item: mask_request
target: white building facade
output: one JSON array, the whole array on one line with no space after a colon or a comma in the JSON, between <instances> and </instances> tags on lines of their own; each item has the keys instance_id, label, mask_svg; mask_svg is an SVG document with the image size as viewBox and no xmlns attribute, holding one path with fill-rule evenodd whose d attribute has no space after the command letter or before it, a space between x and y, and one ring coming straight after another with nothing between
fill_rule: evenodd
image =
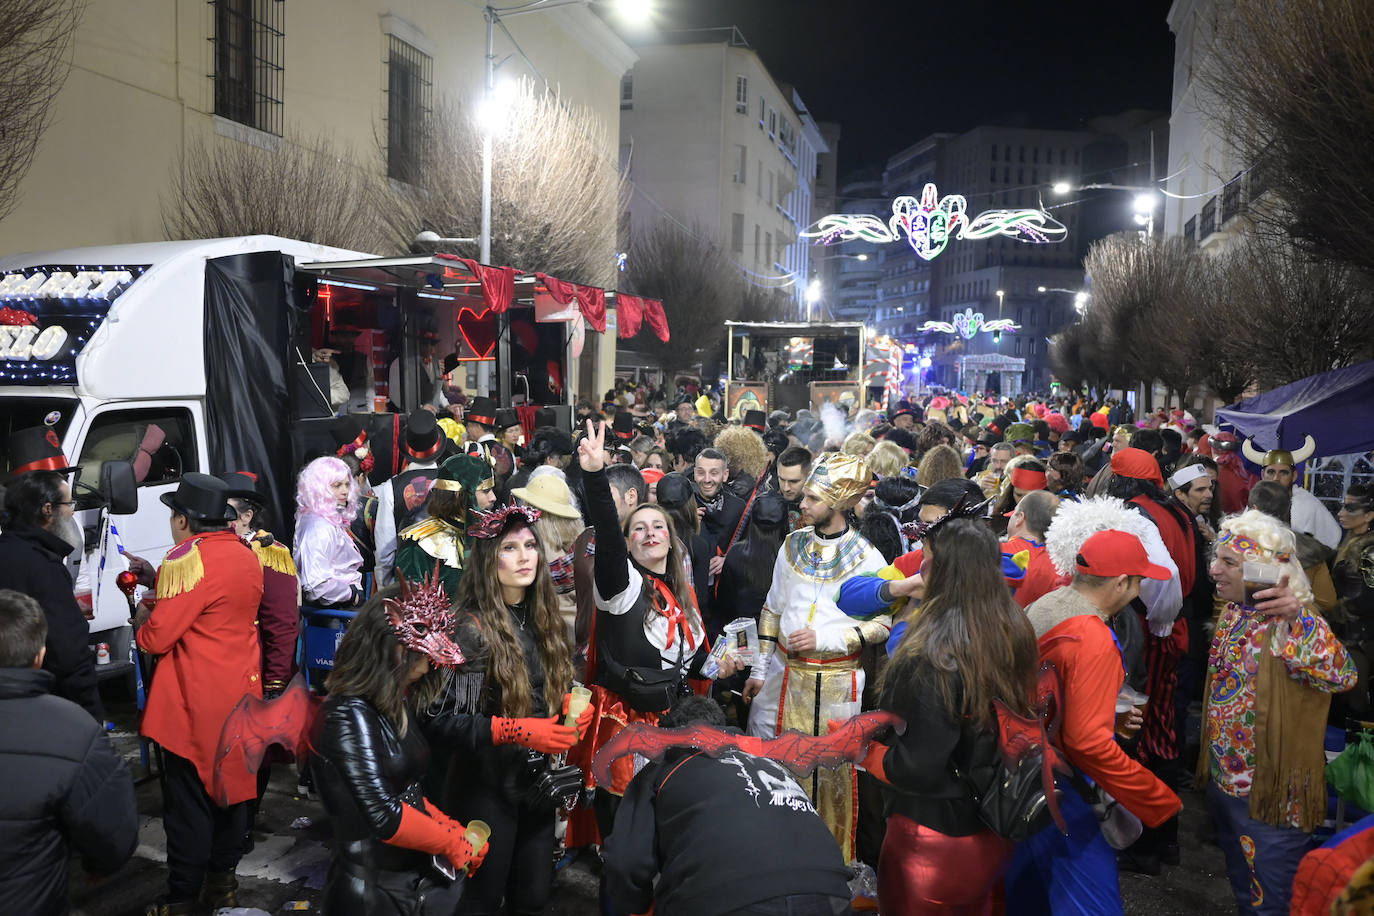
<instances>
[{"instance_id":1,"label":"white building facade","mask_svg":"<svg viewBox=\"0 0 1374 916\"><path fill-rule=\"evenodd\" d=\"M629 166L632 188L627 220L629 238L664 219L720 245L752 284L790 294L800 314L804 313L806 287L811 275L811 251L797 236L811 221L819 154L830 149L797 92L778 83L737 31L730 30L721 41L636 47L639 59L623 83L620 126L621 160Z\"/></svg>"}]
</instances>

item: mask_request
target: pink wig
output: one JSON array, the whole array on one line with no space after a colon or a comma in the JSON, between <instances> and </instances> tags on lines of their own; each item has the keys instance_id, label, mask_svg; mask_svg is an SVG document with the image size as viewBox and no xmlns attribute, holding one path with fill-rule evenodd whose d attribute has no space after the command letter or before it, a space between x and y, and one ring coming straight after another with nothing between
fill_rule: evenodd
<instances>
[{"instance_id":1,"label":"pink wig","mask_svg":"<svg viewBox=\"0 0 1374 916\"><path fill-rule=\"evenodd\" d=\"M353 479L348 466L337 457L325 456L311 461L298 475L296 498L298 524L304 515L311 514L322 517L337 527L344 528L348 527L358 512L360 496L357 484ZM349 480L349 496L347 504L340 510L330 489L331 485L342 479Z\"/></svg>"}]
</instances>

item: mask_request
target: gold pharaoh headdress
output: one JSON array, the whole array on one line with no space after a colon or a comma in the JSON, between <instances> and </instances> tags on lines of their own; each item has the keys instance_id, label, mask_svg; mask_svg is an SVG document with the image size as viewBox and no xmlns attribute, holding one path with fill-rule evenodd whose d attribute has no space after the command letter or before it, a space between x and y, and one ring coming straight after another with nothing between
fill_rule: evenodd
<instances>
[{"instance_id":1,"label":"gold pharaoh headdress","mask_svg":"<svg viewBox=\"0 0 1374 916\"><path fill-rule=\"evenodd\" d=\"M841 510L851 508L867 490L872 479L872 474L861 457L835 453L823 457L815 466L805 484L806 491L833 508Z\"/></svg>"}]
</instances>

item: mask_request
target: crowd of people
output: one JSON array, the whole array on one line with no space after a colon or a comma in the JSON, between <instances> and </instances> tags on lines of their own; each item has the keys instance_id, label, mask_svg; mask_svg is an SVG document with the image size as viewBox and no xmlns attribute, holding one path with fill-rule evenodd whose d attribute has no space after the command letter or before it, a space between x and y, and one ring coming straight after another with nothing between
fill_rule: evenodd
<instances>
[{"instance_id":1,"label":"crowd of people","mask_svg":"<svg viewBox=\"0 0 1374 916\"><path fill-rule=\"evenodd\" d=\"M327 913L545 913L563 851L596 851L604 912L848 914L867 865L876 868L876 907L883 913L1121 913L1120 867L1152 875L1179 861L1180 789L1205 800L1240 911L1286 913L1299 865L1326 813L1324 727L1367 714L1374 643L1374 485L1354 484L1334 514L1301 485L1299 469L1316 448L1266 450L1177 410L1135 418L1127 404L1060 397L1016 400L939 395L878 409L751 410L726 423L712 393L683 388L674 399L631 386L578 406L574 430L541 409L528 429L516 412L479 395L444 410L427 404L406 418L399 472L379 481L365 434L341 424L336 453L314 456L298 471L290 546L251 474L185 474L165 502L175 545L158 566L130 555L128 574L147 594L133 620L138 647L157 663L139 728L162 749L168 888L147 912L169 916L239 903L235 867L249 844L275 748L261 765L225 767L222 727L245 695L283 711L308 689L324 700L295 756L301 784L326 810L335 844L322 906ZM116 869L133 851L132 782L97 725L104 716L63 558L73 549L66 468L12 473L0 539L0 760L16 778L59 787L3 818L25 825L0 866L0 899L32 902L31 912L63 912L69 847L92 873ZM870 744L859 761L797 771L744 748L706 755L684 746L652 760L622 755L594 779L596 753L628 728L704 727L765 740L790 732L818 737L875 708L897 714L906 725ZM1005 717L1044 723L1060 761L1057 821L1015 837L987 817L988 775L1006 760ZM319 616L339 629L332 669L295 687L300 620ZM42 716L53 722L53 766L38 764L10 726Z\"/></svg>"}]
</instances>

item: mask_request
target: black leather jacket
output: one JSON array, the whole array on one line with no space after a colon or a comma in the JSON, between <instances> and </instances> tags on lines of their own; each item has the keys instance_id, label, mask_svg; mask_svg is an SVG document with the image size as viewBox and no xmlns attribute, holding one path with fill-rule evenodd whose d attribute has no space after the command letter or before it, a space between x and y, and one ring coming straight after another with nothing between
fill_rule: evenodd
<instances>
[{"instance_id":1,"label":"black leather jacket","mask_svg":"<svg viewBox=\"0 0 1374 916\"><path fill-rule=\"evenodd\" d=\"M331 821L336 851L324 895L324 913L370 914L394 912L396 902L386 888L396 883L388 871L425 875L432 864L430 855L385 844L381 838L393 836L400 824L403 803L425 810L419 783L429 761L429 746L413 719L403 739L394 726L367 701L357 697L331 697L326 700L313 743L312 773Z\"/></svg>"}]
</instances>

